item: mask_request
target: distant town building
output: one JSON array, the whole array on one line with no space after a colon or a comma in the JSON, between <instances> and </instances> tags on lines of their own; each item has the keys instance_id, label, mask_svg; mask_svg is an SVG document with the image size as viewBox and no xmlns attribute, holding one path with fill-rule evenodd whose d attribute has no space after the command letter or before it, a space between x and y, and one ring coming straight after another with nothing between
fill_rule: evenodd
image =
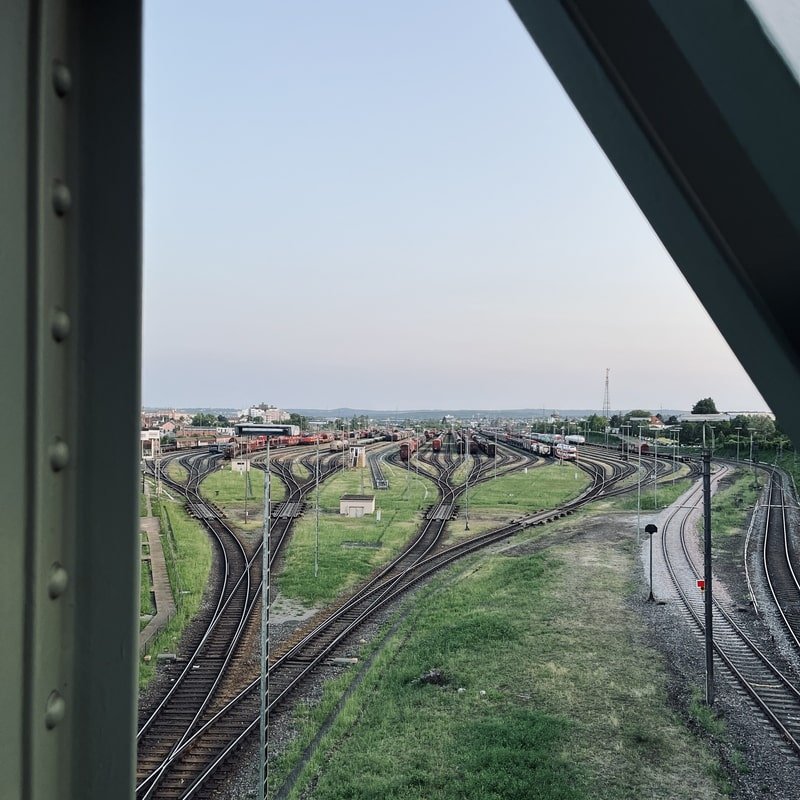
<instances>
[{"instance_id":1,"label":"distant town building","mask_svg":"<svg viewBox=\"0 0 800 800\"><path fill-rule=\"evenodd\" d=\"M265 424L279 423L290 419L290 414L282 409L264 403L244 409L240 413L240 418L245 418L251 421L256 421L260 419Z\"/></svg>"}]
</instances>

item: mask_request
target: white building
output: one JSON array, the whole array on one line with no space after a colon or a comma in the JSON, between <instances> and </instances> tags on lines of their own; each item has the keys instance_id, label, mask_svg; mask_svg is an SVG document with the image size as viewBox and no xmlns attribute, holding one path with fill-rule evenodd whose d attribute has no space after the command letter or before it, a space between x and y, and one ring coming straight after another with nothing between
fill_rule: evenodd
<instances>
[{"instance_id":1,"label":"white building","mask_svg":"<svg viewBox=\"0 0 800 800\"><path fill-rule=\"evenodd\" d=\"M340 501L340 514L351 517L361 517L367 514L371 514L375 512L375 495L370 495L346 494L341 496Z\"/></svg>"},{"instance_id":2,"label":"white building","mask_svg":"<svg viewBox=\"0 0 800 800\"><path fill-rule=\"evenodd\" d=\"M241 410L240 417L247 418L251 420L262 419L265 424L279 423L290 418L289 413L275 406L264 404Z\"/></svg>"}]
</instances>

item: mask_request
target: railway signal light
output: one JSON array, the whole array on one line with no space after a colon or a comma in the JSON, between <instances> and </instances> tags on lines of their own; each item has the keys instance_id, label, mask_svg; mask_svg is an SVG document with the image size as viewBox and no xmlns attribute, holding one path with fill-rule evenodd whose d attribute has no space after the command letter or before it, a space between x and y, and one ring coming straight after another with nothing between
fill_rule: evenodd
<instances>
[{"instance_id":1,"label":"railway signal light","mask_svg":"<svg viewBox=\"0 0 800 800\"><path fill-rule=\"evenodd\" d=\"M705 590L705 580L703 579L697 579L696 582L697 588L702 592L706 591Z\"/></svg>"},{"instance_id":2,"label":"railway signal light","mask_svg":"<svg viewBox=\"0 0 800 800\"><path fill-rule=\"evenodd\" d=\"M657 526L651 523L645 526L645 531L650 537L649 560L649 568L650 590L648 598L648 601L653 601L655 600L653 592L653 536L658 530Z\"/></svg>"}]
</instances>

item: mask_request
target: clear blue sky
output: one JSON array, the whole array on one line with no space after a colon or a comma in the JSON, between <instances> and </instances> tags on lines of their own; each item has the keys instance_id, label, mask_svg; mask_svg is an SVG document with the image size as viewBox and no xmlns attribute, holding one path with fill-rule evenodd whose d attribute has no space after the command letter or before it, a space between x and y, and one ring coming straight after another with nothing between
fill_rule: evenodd
<instances>
[{"instance_id":1,"label":"clear blue sky","mask_svg":"<svg viewBox=\"0 0 800 800\"><path fill-rule=\"evenodd\" d=\"M286 407L441 408L590 408L602 405L605 368L611 367L611 407L688 408L700 397L712 395L721 409L763 409L763 401L692 293L505 1L465 0L239 2L226 5L170 1L145 3L145 291L143 398L146 405L240 406L263 400Z\"/></svg>"}]
</instances>

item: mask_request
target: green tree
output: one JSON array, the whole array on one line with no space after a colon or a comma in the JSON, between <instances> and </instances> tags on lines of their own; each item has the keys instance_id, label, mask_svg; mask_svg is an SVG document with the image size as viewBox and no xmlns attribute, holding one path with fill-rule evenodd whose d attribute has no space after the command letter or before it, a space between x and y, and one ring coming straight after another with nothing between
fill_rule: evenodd
<instances>
[{"instance_id":1,"label":"green tree","mask_svg":"<svg viewBox=\"0 0 800 800\"><path fill-rule=\"evenodd\" d=\"M693 407L691 413L694 414L717 414L718 412L714 400L710 397L698 400Z\"/></svg>"},{"instance_id":2,"label":"green tree","mask_svg":"<svg viewBox=\"0 0 800 800\"><path fill-rule=\"evenodd\" d=\"M289 424L298 426L302 432L308 429L308 418L304 416L297 413L290 413L289 420Z\"/></svg>"},{"instance_id":3,"label":"green tree","mask_svg":"<svg viewBox=\"0 0 800 800\"><path fill-rule=\"evenodd\" d=\"M595 414L591 414L587 419L587 423L589 431L604 432L608 424L607 418L603 416Z\"/></svg>"},{"instance_id":4,"label":"green tree","mask_svg":"<svg viewBox=\"0 0 800 800\"><path fill-rule=\"evenodd\" d=\"M206 413L198 413L192 419L192 425L196 427L216 427L217 423L217 418L214 414Z\"/></svg>"}]
</instances>

